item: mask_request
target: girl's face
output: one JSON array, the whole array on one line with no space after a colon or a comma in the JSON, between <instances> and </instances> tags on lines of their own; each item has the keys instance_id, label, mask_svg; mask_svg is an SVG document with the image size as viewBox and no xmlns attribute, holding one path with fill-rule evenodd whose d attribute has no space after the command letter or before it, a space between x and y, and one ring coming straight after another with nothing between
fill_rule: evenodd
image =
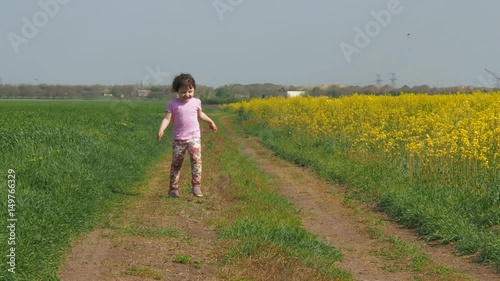
<instances>
[{"instance_id":1,"label":"girl's face","mask_svg":"<svg viewBox=\"0 0 500 281\"><path fill-rule=\"evenodd\" d=\"M189 101L194 95L194 87L191 85L184 85L179 88L178 93L179 99L180 99L185 102Z\"/></svg>"}]
</instances>

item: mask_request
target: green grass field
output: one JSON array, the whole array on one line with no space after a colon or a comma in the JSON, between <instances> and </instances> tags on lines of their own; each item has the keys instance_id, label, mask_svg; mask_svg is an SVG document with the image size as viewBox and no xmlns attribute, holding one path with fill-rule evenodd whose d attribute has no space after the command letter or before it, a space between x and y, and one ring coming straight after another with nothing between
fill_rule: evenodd
<instances>
[{"instance_id":1,"label":"green grass field","mask_svg":"<svg viewBox=\"0 0 500 281\"><path fill-rule=\"evenodd\" d=\"M0 154L2 158L0 171L2 175L0 196L2 225L0 232L3 241L0 245L2 260L0 268L0 280L8 280L14 276L19 280L53 280L63 252L69 245L71 239L82 232L89 231L94 225L97 214L104 212L110 202L130 195L129 188L143 178L145 169L159 158L160 152L165 152L165 146L156 143L156 133L163 114L164 104L141 102L108 102L8 101L0 103ZM9 264L6 255L15 255L15 263ZM16 224L10 230L5 226L12 223ZM8 216L15 220L7 221ZM9 189L12 196L8 197ZM9 273L10 268L15 274Z\"/></svg>"}]
</instances>

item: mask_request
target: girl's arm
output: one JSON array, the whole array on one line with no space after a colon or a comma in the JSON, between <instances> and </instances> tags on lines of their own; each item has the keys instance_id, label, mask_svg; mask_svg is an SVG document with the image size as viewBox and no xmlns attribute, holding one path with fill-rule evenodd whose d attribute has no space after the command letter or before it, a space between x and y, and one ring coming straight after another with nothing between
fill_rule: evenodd
<instances>
[{"instance_id":1,"label":"girl's arm","mask_svg":"<svg viewBox=\"0 0 500 281\"><path fill-rule=\"evenodd\" d=\"M198 112L198 118L207 123L209 123L210 129L211 130L215 132L217 131L217 127L216 125L211 118L208 117L205 113L200 110Z\"/></svg>"},{"instance_id":2,"label":"girl's arm","mask_svg":"<svg viewBox=\"0 0 500 281\"><path fill-rule=\"evenodd\" d=\"M162 138L165 130L168 126L171 120L172 114L169 112L167 112L162 120L157 136L157 140L160 141Z\"/></svg>"}]
</instances>

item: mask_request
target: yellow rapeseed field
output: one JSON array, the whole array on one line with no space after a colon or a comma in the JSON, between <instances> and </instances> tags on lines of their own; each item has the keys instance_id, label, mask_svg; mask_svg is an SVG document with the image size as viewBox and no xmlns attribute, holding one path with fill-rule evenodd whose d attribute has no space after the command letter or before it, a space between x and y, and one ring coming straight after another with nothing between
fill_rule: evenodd
<instances>
[{"instance_id":1,"label":"yellow rapeseed field","mask_svg":"<svg viewBox=\"0 0 500 281\"><path fill-rule=\"evenodd\" d=\"M352 186L356 194L363 193L377 202L397 221L415 228L428 239L440 239L457 242L456 252L472 254L479 250L483 261L493 261L500 269L500 239L494 231L500 224L500 152L499 148L500 138L500 91L450 94L446 93L437 95L406 93L394 96L356 95L338 98L310 97L255 99L227 105L230 110L237 112L245 127L259 135L266 144L299 164L309 165L330 180L341 180Z\"/></svg>"},{"instance_id":2,"label":"yellow rapeseed field","mask_svg":"<svg viewBox=\"0 0 500 281\"><path fill-rule=\"evenodd\" d=\"M354 95L335 99L324 97L309 97L256 99L228 105L231 109L249 114L255 120L275 129L288 130L291 135L308 136L311 140L332 139L347 146L350 153L360 157L377 155L387 159L404 159L409 168L418 167L418 177L427 176L434 178L441 176L445 182L449 183L448 177L468 177L486 173L490 175L500 166L498 145L500 141L499 117L500 113L500 92L476 92L469 94L444 94L436 95L405 93L395 96Z\"/></svg>"}]
</instances>

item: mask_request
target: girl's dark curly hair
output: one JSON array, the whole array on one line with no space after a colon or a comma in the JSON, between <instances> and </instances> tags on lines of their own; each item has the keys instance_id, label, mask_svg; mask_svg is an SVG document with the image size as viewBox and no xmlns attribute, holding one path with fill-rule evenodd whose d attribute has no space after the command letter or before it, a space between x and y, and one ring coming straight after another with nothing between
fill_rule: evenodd
<instances>
[{"instance_id":1,"label":"girl's dark curly hair","mask_svg":"<svg viewBox=\"0 0 500 281\"><path fill-rule=\"evenodd\" d=\"M195 90L196 88L196 84L194 79L191 74L188 74L182 73L177 76L174 79L172 83L172 91L174 92L178 92L181 86L193 87Z\"/></svg>"}]
</instances>

